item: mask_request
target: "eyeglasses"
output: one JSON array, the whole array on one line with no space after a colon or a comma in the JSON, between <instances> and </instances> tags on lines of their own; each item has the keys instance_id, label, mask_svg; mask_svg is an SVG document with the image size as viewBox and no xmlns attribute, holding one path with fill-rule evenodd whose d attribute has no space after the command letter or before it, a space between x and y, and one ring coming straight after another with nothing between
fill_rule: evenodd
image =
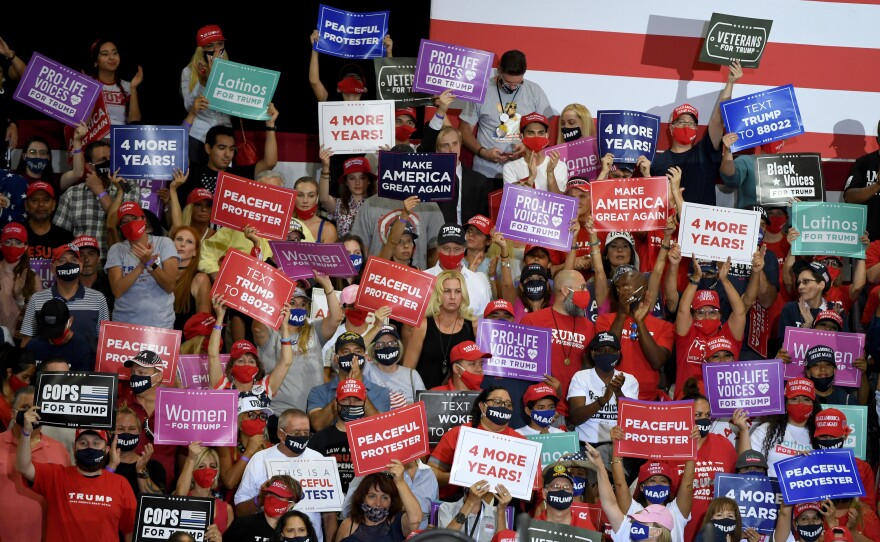
<instances>
[{"instance_id":1,"label":"eyeglasses","mask_svg":"<svg viewBox=\"0 0 880 542\"><path fill-rule=\"evenodd\" d=\"M512 409L513 405L512 401L507 401L497 398L493 398L488 400L487 398L486 403L491 405L495 407L502 407Z\"/></svg>"},{"instance_id":2,"label":"eyeglasses","mask_svg":"<svg viewBox=\"0 0 880 542\"><path fill-rule=\"evenodd\" d=\"M569 492L573 492L573 487L569 485L551 484L553 485L545 486L545 489L547 489L555 491L560 491L558 490Z\"/></svg>"},{"instance_id":3,"label":"eyeglasses","mask_svg":"<svg viewBox=\"0 0 880 542\"><path fill-rule=\"evenodd\" d=\"M375 343L375 348L378 349L382 349L388 347L395 347L399 346L399 342L396 340L392 340L394 341L383 342L379 342Z\"/></svg>"},{"instance_id":4,"label":"eyeglasses","mask_svg":"<svg viewBox=\"0 0 880 542\"><path fill-rule=\"evenodd\" d=\"M720 310L718 309L711 308L707 309L703 308L704 309L699 309L695 311L694 312L695 315L705 316L709 316L713 315L720 314Z\"/></svg>"},{"instance_id":5,"label":"eyeglasses","mask_svg":"<svg viewBox=\"0 0 880 542\"><path fill-rule=\"evenodd\" d=\"M287 432L282 429L282 432L289 436L302 437L310 437L312 433L308 430L296 430L289 432Z\"/></svg>"},{"instance_id":6,"label":"eyeglasses","mask_svg":"<svg viewBox=\"0 0 880 542\"><path fill-rule=\"evenodd\" d=\"M841 263L837 260L833 259L827 259L820 262L827 267L832 267L836 269L840 269L842 267Z\"/></svg>"},{"instance_id":7,"label":"eyeglasses","mask_svg":"<svg viewBox=\"0 0 880 542\"><path fill-rule=\"evenodd\" d=\"M801 279L796 282L796 285L799 286L803 285L807 285L814 282L818 283L818 280L814 279Z\"/></svg>"},{"instance_id":8,"label":"eyeglasses","mask_svg":"<svg viewBox=\"0 0 880 542\"><path fill-rule=\"evenodd\" d=\"M693 128L697 126L697 123L693 122L685 121L677 121L673 123L673 126L678 127L688 127Z\"/></svg>"},{"instance_id":9,"label":"eyeglasses","mask_svg":"<svg viewBox=\"0 0 880 542\"><path fill-rule=\"evenodd\" d=\"M265 412L250 411L245 414L247 414L248 419L253 420L259 419L263 421L268 421L268 416Z\"/></svg>"},{"instance_id":10,"label":"eyeglasses","mask_svg":"<svg viewBox=\"0 0 880 542\"><path fill-rule=\"evenodd\" d=\"M50 156L50 152L47 150L41 150L33 149L33 148L28 150L27 154L30 156L35 156L46 157Z\"/></svg>"}]
</instances>

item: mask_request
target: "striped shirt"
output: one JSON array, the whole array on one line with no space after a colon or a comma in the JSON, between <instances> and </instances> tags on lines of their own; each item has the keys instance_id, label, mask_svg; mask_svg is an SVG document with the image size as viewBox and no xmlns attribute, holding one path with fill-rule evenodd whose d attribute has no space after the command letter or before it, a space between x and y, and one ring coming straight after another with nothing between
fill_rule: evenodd
<instances>
[{"instance_id":1,"label":"striped shirt","mask_svg":"<svg viewBox=\"0 0 880 542\"><path fill-rule=\"evenodd\" d=\"M51 289L45 289L34 293L27 304L21 326L21 334L30 337L36 336L38 331L38 324L36 318L36 314L46 302L53 298L65 301L73 318L72 331L85 338L91 349L96 350L98 333L101 321L109 319L109 313L105 297L99 291L81 285L72 298L66 300L57 289L57 285L53 285Z\"/></svg>"}]
</instances>

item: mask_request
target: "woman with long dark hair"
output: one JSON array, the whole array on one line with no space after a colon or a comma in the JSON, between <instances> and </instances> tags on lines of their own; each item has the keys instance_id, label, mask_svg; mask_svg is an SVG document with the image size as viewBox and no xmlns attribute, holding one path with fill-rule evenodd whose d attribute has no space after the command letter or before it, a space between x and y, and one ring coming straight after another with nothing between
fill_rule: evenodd
<instances>
[{"instance_id":1,"label":"woman with long dark hair","mask_svg":"<svg viewBox=\"0 0 880 542\"><path fill-rule=\"evenodd\" d=\"M141 118L137 89L143 80L143 70L139 65L136 73L130 82L119 78L118 69L121 62L119 52L115 43L109 39L103 38L95 41L90 47L89 55L92 66L89 70L89 75L98 80L103 86L102 92L105 106L112 125L122 125L140 122Z\"/></svg>"},{"instance_id":2,"label":"woman with long dark hair","mask_svg":"<svg viewBox=\"0 0 880 542\"><path fill-rule=\"evenodd\" d=\"M797 378L787 381L785 390L786 414L763 417L763 423L757 426L751 434L751 448L762 452L767 459L768 472L773 472L773 466L778 461L799 453L814 450L810 440L815 431L815 415L821 411L820 403L816 400L814 382L805 378Z\"/></svg>"},{"instance_id":3,"label":"woman with long dark hair","mask_svg":"<svg viewBox=\"0 0 880 542\"><path fill-rule=\"evenodd\" d=\"M273 542L319 542L317 536L314 526L306 514L296 510L290 510L279 519L274 532Z\"/></svg>"},{"instance_id":4,"label":"woman with long dark hair","mask_svg":"<svg viewBox=\"0 0 880 542\"><path fill-rule=\"evenodd\" d=\"M0 429L5 430L10 426L12 419L12 409L15 393L20 389L32 384L36 370L36 364L33 353L24 349L13 346L8 343L3 343L0 347Z\"/></svg>"}]
</instances>

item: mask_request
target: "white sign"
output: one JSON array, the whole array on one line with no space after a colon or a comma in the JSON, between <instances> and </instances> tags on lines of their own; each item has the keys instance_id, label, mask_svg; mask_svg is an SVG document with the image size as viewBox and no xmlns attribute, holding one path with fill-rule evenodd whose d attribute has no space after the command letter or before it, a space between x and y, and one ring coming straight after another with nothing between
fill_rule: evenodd
<instances>
[{"instance_id":1,"label":"white sign","mask_svg":"<svg viewBox=\"0 0 880 542\"><path fill-rule=\"evenodd\" d=\"M318 459L300 459L270 460L266 461L268 477L279 475L289 475L301 484L303 491L303 499L296 505L295 509L304 512L319 512L342 511L344 495L341 486L336 457Z\"/></svg>"},{"instance_id":2,"label":"white sign","mask_svg":"<svg viewBox=\"0 0 880 542\"><path fill-rule=\"evenodd\" d=\"M753 254L757 248L760 225L760 213L756 211L719 207L690 203L684 203L681 215L678 242L681 247L682 256L690 258L692 254L701 259L724 262L729 256L732 262L750 265Z\"/></svg>"},{"instance_id":3,"label":"white sign","mask_svg":"<svg viewBox=\"0 0 880 542\"><path fill-rule=\"evenodd\" d=\"M542 444L522 438L509 436L469 427L462 427L459 434L449 479L450 484L470 488L476 481L487 480L491 486L490 491L495 492L498 484L503 485L513 497L526 500L530 499L540 464Z\"/></svg>"},{"instance_id":4,"label":"white sign","mask_svg":"<svg viewBox=\"0 0 880 542\"><path fill-rule=\"evenodd\" d=\"M319 138L320 144L330 148L338 155L377 152L381 146L393 147L395 141L394 136L395 132L394 101L390 100L348 102L338 101L318 103L319 112Z\"/></svg>"}]
</instances>

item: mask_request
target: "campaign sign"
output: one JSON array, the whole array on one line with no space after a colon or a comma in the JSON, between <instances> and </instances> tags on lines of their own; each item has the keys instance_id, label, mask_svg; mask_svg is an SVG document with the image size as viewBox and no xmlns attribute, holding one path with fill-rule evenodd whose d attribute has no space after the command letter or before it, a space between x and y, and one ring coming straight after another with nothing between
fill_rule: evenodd
<instances>
[{"instance_id":1,"label":"campaign sign","mask_svg":"<svg viewBox=\"0 0 880 542\"><path fill-rule=\"evenodd\" d=\"M786 412L783 398L784 390L782 361L777 359L772 360L742 361L727 363L706 363L702 365L703 379L712 417L731 417L735 409L743 409L751 417L780 414Z\"/></svg>"},{"instance_id":2,"label":"campaign sign","mask_svg":"<svg viewBox=\"0 0 880 542\"><path fill-rule=\"evenodd\" d=\"M273 259L288 277L295 280L313 277L313 270L320 274L336 277L352 277L358 275L343 243L307 243L288 241L272 241L268 243L272 249Z\"/></svg>"},{"instance_id":3,"label":"campaign sign","mask_svg":"<svg viewBox=\"0 0 880 542\"><path fill-rule=\"evenodd\" d=\"M87 131L81 142L83 150L91 143L105 138L109 136L111 128L111 121L104 102L103 93L99 93L91 114L86 121ZM68 151L69 155L68 162L72 163L73 140L76 126L64 125L64 135L65 139L68 143Z\"/></svg>"},{"instance_id":4,"label":"campaign sign","mask_svg":"<svg viewBox=\"0 0 880 542\"><path fill-rule=\"evenodd\" d=\"M177 369L182 386L187 389L211 389L209 378L208 359L207 354L182 354L179 356ZM224 368L230 359L230 354L220 354L220 362Z\"/></svg>"},{"instance_id":5,"label":"campaign sign","mask_svg":"<svg viewBox=\"0 0 880 542\"><path fill-rule=\"evenodd\" d=\"M730 146L730 151L736 152L764 144L789 138L805 132L796 98L793 85L785 85L742 97L729 100L719 104L727 133L736 132L740 138Z\"/></svg>"},{"instance_id":6,"label":"campaign sign","mask_svg":"<svg viewBox=\"0 0 880 542\"><path fill-rule=\"evenodd\" d=\"M709 23L707 32L702 46L699 61L724 65L729 65L733 60L738 60L743 67L757 68L766 45L772 24L772 20L750 18L718 13L713 13Z\"/></svg>"},{"instance_id":7,"label":"campaign sign","mask_svg":"<svg viewBox=\"0 0 880 542\"><path fill-rule=\"evenodd\" d=\"M337 462L334 456L317 459L306 459L296 458L266 461L267 477L278 475L289 475L301 484L303 491L303 499L296 505L295 509L304 512L326 512L342 510L344 495L341 489L341 484Z\"/></svg>"},{"instance_id":8,"label":"campaign sign","mask_svg":"<svg viewBox=\"0 0 880 542\"><path fill-rule=\"evenodd\" d=\"M753 528L762 534L769 535L774 531L779 508L783 502L778 480L770 477L751 474L729 474L720 472L715 474L714 483L714 498L726 497L734 500L739 506L743 529Z\"/></svg>"},{"instance_id":9,"label":"campaign sign","mask_svg":"<svg viewBox=\"0 0 880 542\"><path fill-rule=\"evenodd\" d=\"M115 414L117 395L118 375L113 373L67 372L42 372L37 376L36 391L36 406L40 407L40 421L42 425L61 427L86 427L100 429L115 429Z\"/></svg>"},{"instance_id":10,"label":"campaign sign","mask_svg":"<svg viewBox=\"0 0 880 542\"><path fill-rule=\"evenodd\" d=\"M549 329L512 323L504 320L481 319L479 323L477 341L481 351L491 353L492 357L483 360L483 371L485 375L505 377L540 382L544 380L545 375L550 373L551 330Z\"/></svg>"},{"instance_id":11,"label":"campaign sign","mask_svg":"<svg viewBox=\"0 0 880 542\"><path fill-rule=\"evenodd\" d=\"M868 416L867 406L859 405L846 405L826 404L821 406L822 409L834 408L842 412L846 418L847 424L851 430L843 444L843 448L851 449L856 457L863 460L866 460L866 447Z\"/></svg>"},{"instance_id":12,"label":"campaign sign","mask_svg":"<svg viewBox=\"0 0 880 542\"><path fill-rule=\"evenodd\" d=\"M528 523L527 537L526 542L602 542L603 538L603 534L598 532L582 528L555 522L532 519Z\"/></svg>"},{"instance_id":13,"label":"campaign sign","mask_svg":"<svg viewBox=\"0 0 880 542\"><path fill-rule=\"evenodd\" d=\"M295 288L295 283L275 267L251 257L240 251L230 248L224 258L212 291L211 295L224 295L227 306L248 315L274 329L279 329L282 317L281 309L290 300Z\"/></svg>"},{"instance_id":14,"label":"campaign sign","mask_svg":"<svg viewBox=\"0 0 880 542\"><path fill-rule=\"evenodd\" d=\"M495 53L450 44L422 39L420 45L412 90L438 95L447 90L451 90L457 99L479 103L483 103L494 59Z\"/></svg>"},{"instance_id":15,"label":"campaign sign","mask_svg":"<svg viewBox=\"0 0 880 542\"><path fill-rule=\"evenodd\" d=\"M318 23L319 39L314 45L314 50L326 54L343 58L356 59L366 59L385 56L385 49L383 45L384 38L388 31L389 11L359 13L346 11L321 4L319 8Z\"/></svg>"},{"instance_id":16,"label":"campaign sign","mask_svg":"<svg viewBox=\"0 0 880 542\"><path fill-rule=\"evenodd\" d=\"M497 190L490 193L489 196L490 217L493 223L497 223L500 210L503 193L503 190Z\"/></svg>"},{"instance_id":17,"label":"campaign sign","mask_svg":"<svg viewBox=\"0 0 880 542\"><path fill-rule=\"evenodd\" d=\"M319 138L320 144L333 150L336 155L378 152L384 146L389 148L394 145L395 125L394 102L389 100L363 100L361 101L334 101L318 103L319 129Z\"/></svg>"},{"instance_id":18,"label":"campaign sign","mask_svg":"<svg viewBox=\"0 0 880 542\"><path fill-rule=\"evenodd\" d=\"M759 204L769 206L779 206L788 205L796 198L800 201L824 201L825 197L824 183L821 157L820 153L799 153L794 154L760 155L755 157L755 170L757 178L757 197Z\"/></svg>"},{"instance_id":19,"label":"campaign sign","mask_svg":"<svg viewBox=\"0 0 880 542\"><path fill-rule=\"evenodd\" d=\"M436 280L436 276L380 258L370 256L364 268L356 301L356 307L370 312L389 305L392 309L391 318L418 327L424 317L434 284Z\"/></svg>"},{"instance_id":20,"label":"campaign sign","mask_svg":"<svg viewBox=\"0 0 880 542\"><path fill-rule=\"evenodd\" d=\"M527 439L500 434L465 426L460 430L449 478L449 484L470 488L476 481L487 480L490 485L490 491L495 492L498 484L503 485L513 497L526 500L530 499L536 475L540 468L541 444Z\"/></svg>"},{"instance_id":21,"label":"campaign sign","mask_svg":"<svg viewBox=\"0 0 880 542\"><path fill-rule=\"evenodd\" d=\"M164 203L159 196L159 191L168 185L169 181L146 179L136 179L128 181L130 186L126 199L137 202L142 209L151 211L157 216L163 216L164 208Z\"/></svg>"},{"instance_id":22,"label":"campaign sign","mask_svg":"<svg viewBox=\"0 0 880 542\"><path fill-rule=\"evenodd\" d=\"M427 105L432 103L432 97L423 93L414 92L412 88L417 60L414 56L406 58L373 58L376 81L377 99L382 100L393 100L398 107Z\"/></svg>"},{"instance_id":23,"label":"campaign sign","mask_svg":"<svg viewBox=\"0 0 880 542\"><path fill-rule=\"evenodd\" d=\"M129 380L130 370L122 365L143 350L151 350L163 360L161 368L163 373L162 384L166 386L172 386L176 375L176 367L182 335L182 331L109 321L101 321L99 330L96 366L96 371L117 372L121 380Z\"/></svg>"},{"instance_id":24,"label":"campaign sign","mask_svg":"<svg viewBox=\"0 0 880 542\"><path fill-rule=\"evenodd\" d=\"M424 402L428 429L428 441L432 447L437 445L445 433L452 428L461 425L471 423L470 413L474 403L480 392L475 391L441 391L419 390L416 394L416 401Z\"/></svg>"},{"instance_id":25,"label":"campaign sign","mask_svg":"<svg viewBox=\"0 0 880 542\"><path fill-rule=\"evenodd\" d=\"M593 181L590 185L592 214L596 231L645 231L662 230L666 228L668 200L668 182L666 177L654 177L644 178L636 178Z\"/></svg>"},{"instance_id":26,"label":"campaign sign","mask_svg":"<svg viewBox=\"0 0 880 542\"><path fill-rule=\"evenodd\" d=\"M867 205L861 204L803 202L794 202L792 206L792 225L801 233L790 246L793 255L817 255L851 257L864 260L866 249L860 238L866 230L867 216Z\"/></svg>"},{"instance_id":27,"label":"campaign sign","mask_svg":"<svg viewBox=\"0 0 880 542\"><path fill-rule=\"evenodd\" d=\"M532 441L538 442L542 444L541 455L541 468L545 468L551 464L561 460L563 456L580 452L580 445L577 432L568 432L527 435L526 438Z\"/></svg>"},{"instance_id":28,"label":"campaign sign","mask_svg":"<svg viewBox=\"0 0 880 542\"><path fill-rule=\"evenodd\" d=\"M559 153L559 159L568 166L569 178L576 177L582 177L591 180L595 180L601 170L601 163L598 154L597 139L594 135L569 142L544 148L542 152L549 157L554 151Z\"/></svg>"},{"instance_id":29,"label":"campaign sign","mask_svg":"<svg viewBox=\"0 0 880 542\"><path fill-rule=\"evenodd\" d=\"M823 345L831 348L834 352L836 367L834 382L836 386L853 387L858 388L861 383L861 371L853 366L854 360L865 356L865 335L861 333L841 332L834 332L787 326L785 330L783 346L788 352L792 362L785 365L784 379L804 377L804 359L807 351L814 346Z\"/></svg>"},{"instance_id":30,"label":"campaign sign","mask_svg":"<svg viewBox=\"0 0 880 542\"><path fill-rule=\"evenodd\" d=\"M696 441L690 438L695 419L694 400L684 401L656 402L622 398L618 402L618 425L623 429L625 438L614 442L616 456L668 460L696 460Z\"/></svg>"},{"instance_id":31,"label":"campaign sign","mask_svg":"<svg viewBox=\"0 0 880 542\"><path fill-rule=\"evenodd\" d=\"M403 464L430 454L425 405L419 401L408 406L357 420L346 424L346 431L354 469L355 476L364 476L372 473L385 471L391 459L399 459Z\"/></svg>"},{"instance_id":32,"label":"campaign sign","mask_svg":"<svg viewBox=\"0 0 880 542\"><path fill-rule=\"evenodd\" d=\"M113 126L111 130L111 171L126 179L173 180L173 170L179 169L185 172L188 168L188 130L181 126L159 126L133 125L131 126Z\"/></svg>"},{"instance_id":33,"label":"campaign sign","mask_svg":"<svg viewBox=\"0 0 880 542\"><path fill-rule=\"evenodd\" d=\"M855 460L852 450L844 449L835 449L831 450L814 450L808 455L799 455L775 462L774 466L785 503L790 505L806 502L822 501L828 499L860 497L866 494Z\"/></svg>"},{"instance_id":34,"label":"campaign sign","mask_svg":"<svg viewBox=\"0 0 880 542\"><path fill-rule=\"evenodd\" d=\"M222 171L218 174L214 203L211 210L211 222L218 225L225 226L241 231L248 225L256 229L259 236L269 239L286 239L290 228L290 223L296 202L296 191L257 182Z\"/></svg>"},{"instance_id":35,"label":"campaign sign","mask_svg":"<svg viewBox=\"0 0 880 542\"><path fill-rule=\"evenodd\" d=\"M402 153L380 152L378 164L378 196L401 201L413 196L418 196L421 202L449 201L453 199L457 156L452 153Z\"/></svg>"},{"instance_id":36,"label":"campaign sign","mask_svg":"<svg viewBox=\"0 0 880 542\"><path fill-rule=\"evenodd\" d=\"M685 202L681 213L678 240L682 255L694 255L698 258L714 261L725 262L729 256L732 262L750 266L753 254L758 244L758 236L760 229L760 213L755 211L712 206Z\"/></svg>"},{"instance_id":37,"label":"campaign sign","mask_svg":"<svg viewBox=\"0 0 880 542\"><path fill-rule=\"evenodd\" d=\"M496 231L503 233L507 239L557 250L567 251L571 250L572 233L570 229L571 221L577 216L578 200L573 197L517 185L509 184L504 186L496 227Z\"/></svg>"},{"instance_id":38,"label":"campaign sign","mask_svg":"<svg viewBox=\"0 0 880 542\"><path fill-rule=\"evenodd\" d=\"M205 541L205 531L214 521L214 506L215 502L213 498L188 497L148 494L140 494L135 518L134 537L134 542L152 542L167 541L174 532L185 532L192 536L196 542Z\"/></svg>"},{"instance_id":39,"label":"campaign sign","mask_svg":"<svg viewBox=\"0 0 880 542\"><path fill-rule=\"evenodd\" d=\"M233 62L218 57L213 62L204 93L209 100L211 110L239 117L257 120L268 120L270 116L267 111L277 86L280 72Z\"/></svg>"},{"instance_id":40,"label":"campaign sign","mask_svg":"<svg viewBox=\"0 0 880 542\"><path fill-rule=\"evenodd\" d=\"M635 164L642 155L653 162L659 133L661 120L659 116L642 112L621 110L597 111L598 140L598 152L599 158L610 152L614 157L614 163Z\"/></svg>"},{"instance_id":41,"label":"campaign sign","mask_svg":"<svg viewBox=\"0 0 880 542\"><path fill-rule=\"evenodd\" d=\"M97 99L102 91L102 84L95 80L50 59L34 51L13 95L14 99L67 125L75 126L90 117Z\"/></svg>"},{"instance_id":42,"label":"campaign sign","mask_svg":"<svg viewBox=\"0 0 880 542\"><path fill-rule=\"evenodd\" d=\"M49 259L38 258L28 259L28 266L35 274L41 282L43 289L51 288L55 281L55 277L52 271L52 267L53 261Z\"/></svg>"},{"instance_id":43,"label":"campaign sign","mask_svg":"<svg viewBox=\"0 0 880 542\"><path fill-rule=\"evenodd\" d=\"M154 415L154 443L162 445L187 445L194 441L201 441L204 446L234 446L236 442L238 422L237 416L238 400L238 392L234 390L198 390L165 388L161 387L156 389L156 403Z\"/></svg>"}]
</instances>

